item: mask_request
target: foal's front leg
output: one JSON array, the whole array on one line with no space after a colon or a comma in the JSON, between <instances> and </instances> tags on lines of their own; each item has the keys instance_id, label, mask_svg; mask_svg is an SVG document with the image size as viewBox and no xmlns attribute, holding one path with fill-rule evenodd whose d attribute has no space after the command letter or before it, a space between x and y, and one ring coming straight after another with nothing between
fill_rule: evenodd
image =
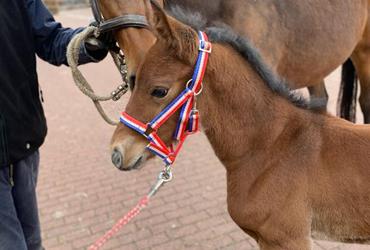
<instances>
[{"instance_id":1,"label":"foal's front leg","mask_svg":"<svg viewBox=\"0 0 370 250\"><path fill-rule=\"evenodd\" d=\"M277 219L271 218L265 222L257 236L256 240L259 245L261 250L310 250L312 241L311 238L311 228L308 222L304 221L307 217L303 216L300 218L295 217L292 213L286 212L279 214Z\"/></svg>"},{"instance_id":2,"label":"foal's front leg","mask_svg":"<svg viewBox=\"0 0 370 250\"><path fill-rule=\"evenodd\" d=\"M300 197L294 197L294 195L290 195L288 200L281 197L280 201L288 201L275 203L273 197L271 197L270 202L263 207L259 206L252 206L243 211L247 213L240 212L241 218L231 210L229 205L229 210L230 214L234 220L245 232L256 240L261 250L310 250L312 241L311 238L311 215L308 207L305 201L301 200ZM255 204L258 202L254 202L251 204Z\"/></svg>"},{"instance_id":3,"label":"foal's front leg","mask_svg":"<svg viewBox=\"0 0 370 250\"><path fill-rule=\"evenodd\" d=\"M312 214L307 193L307 181L305 175L299 171L289 176L285 174L288 170L282 170L285 166L278 166L275 168L270 168L256 181L242 181L253 179L251 178L246 178L252 171L245 173L241 171L227 171L228 189L228 210L231 217L244 231L255 239L259 245L261 250L311 250L311 222ZM297 169L302 171L302 168Z\"/></svg>"},{"instance_id":4,"label":"foal's front leg","mask_svg":"<svg viewBox=\"0 0 370 250\"><path fill-rule=\"evenodd\" d=\"M282 242L270 242L263 240L258 240L258 244L261 250L310 250L311 248L311 239L307 238L308 237L303 237L301 238L292 240L286 239Z\"/></svg>"},{"instance_id":5,"label":"foal's front leg","mask_svg":"<svg viewBox=\"0 0 370 250\"><path fill-rule=\"evenodd\" d=\"M279 204L283 206L276 206L266 221L260 226L257 241L261 250L310 250L312 241L311 238L311 218L309 210L305 203L297 197L291 197L291 202L286 202L285 205Z\"/></svg>"}]
</instances>

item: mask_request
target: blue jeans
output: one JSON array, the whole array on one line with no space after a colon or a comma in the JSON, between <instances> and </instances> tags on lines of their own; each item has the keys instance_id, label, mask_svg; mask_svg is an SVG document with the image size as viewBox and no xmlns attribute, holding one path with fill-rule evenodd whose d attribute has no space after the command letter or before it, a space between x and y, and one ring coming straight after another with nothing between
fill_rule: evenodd
<instances>
[{"instance_id":1,"label":"blue jeans","mask_svg":"<svg viewBox=\"0 0 370 250\"><path fill-rule=\"evenodd\" d=\"M39 220L36 193L36 187L39 164L39 152L37 151L25 159L20 161L13 165L0 168L0 248L3 250L38 250L42 249L41 240L40 224Z\"/></svg>"}]
</instances>

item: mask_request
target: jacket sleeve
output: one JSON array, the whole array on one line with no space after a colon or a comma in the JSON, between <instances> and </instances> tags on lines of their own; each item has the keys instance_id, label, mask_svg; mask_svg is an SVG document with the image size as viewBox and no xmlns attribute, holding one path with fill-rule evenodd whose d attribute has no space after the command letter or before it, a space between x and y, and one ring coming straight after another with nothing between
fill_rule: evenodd
<instances>
[{"instance_id":1,"label":"jacket sleeve","mask_svg":"<svg viewBox=\"0 0 370 250\"><path fill-rule=\"evenodd\" d=\"M66 55L67 46L74 35L82 31L83 28L72 29L70 28L64 28L60 23L56 21L52 15L42 2L41 0L27 0L27 8L34 35L36 49L36 54L42 59L54 65L62 65L60 64L68 65ZM80 50L80 58L79 63L81 64L99 61L89 54L83 45Z\"/></svg>"}]
</instances>

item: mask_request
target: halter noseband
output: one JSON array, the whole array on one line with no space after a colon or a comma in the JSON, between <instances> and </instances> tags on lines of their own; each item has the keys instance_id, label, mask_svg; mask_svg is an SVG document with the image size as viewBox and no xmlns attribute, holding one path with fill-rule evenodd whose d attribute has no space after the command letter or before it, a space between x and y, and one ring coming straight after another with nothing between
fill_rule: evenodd
<instances>
[{"instance_id":1,"label":"halter noseband","mask_svg":"<svg viewBox=\"0 0 370 250\"><path fill-rule=\"evenodd\" d=\"M136 28L148 28L148 23L145 16L141 15L133 14L127 14L113 18L108 20L104 20L101 13L98 2L97 1L99 0L90 0L91 4L92 11L96 22L97 22L100 34L101 33L103 33L118 29L133 27Z\"/></svg>"},{"instance_id":2,"label":"halter noseband","mask_svg":"<svg viewBox=\"0 0 370 250\"><path fill-rule=\"evenodd\" d=\"M149 140L149 144L147 145L147 149L156 155L162 158L165 164L168 166L173 164L187 136L195 133L199 131L199 112L196 107L196 96L199 95L202 89L202 84L208 60L209 55L212 49L212 46L208 39L207 35L203 32L199 32L199 52L193 76L191 80L189 80L184 91L178 96L162 111L149 123L145 124L137 120L125 112L122 113L120 120L123 124L139 133ZM178 142L176 148L173 143L169 148L157 134L158 129L179 109L181 109L178 123L174 135L174 140Z\"/></svg>"}]
</instances>

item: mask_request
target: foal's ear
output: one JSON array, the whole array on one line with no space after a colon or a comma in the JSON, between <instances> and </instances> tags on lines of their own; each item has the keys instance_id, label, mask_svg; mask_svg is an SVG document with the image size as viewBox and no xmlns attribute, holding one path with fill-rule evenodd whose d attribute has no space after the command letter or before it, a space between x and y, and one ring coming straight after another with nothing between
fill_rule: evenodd
<instances>
[{"instance_id":1,"label":"foal's ear","mask_svg":"<svg viewBox=\"0 0 370 250\"><path fill-rule=\"evenodd\" d=\"M189 63L194 64L197 57L197 33L190 27L165 14L163 9L156 0L150 0L150 4L147 0L146 15L148 19L149 23L153 30L157 38L160 42L164 42L168 46L169 50L173 52L177 55L179 59Z\"/></svg>"}]
</instances>

